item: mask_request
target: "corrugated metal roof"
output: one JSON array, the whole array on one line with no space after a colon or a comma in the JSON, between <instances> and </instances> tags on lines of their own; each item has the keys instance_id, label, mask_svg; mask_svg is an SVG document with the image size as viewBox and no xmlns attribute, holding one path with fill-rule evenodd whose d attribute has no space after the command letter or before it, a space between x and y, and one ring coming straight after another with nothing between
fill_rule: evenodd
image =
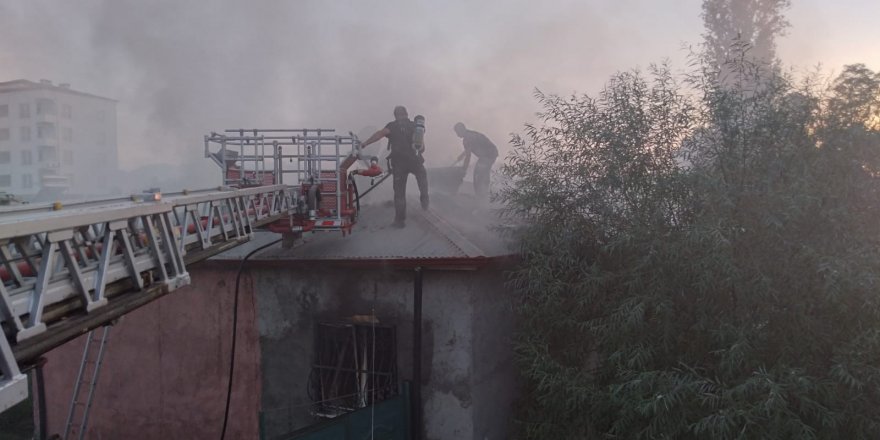
<instances>
[{"instance_id":1,"label":"corrugated metal roof","mask_svg":"<svg viewBox=\"0 0 880 440\"><path fill-rule=\"evenodd\" d=\"M291 248L272 247L253 256L251 260L274 261L294 261L315 260L338 261L369 260L469 260L510 255L510 252L493 228L494 224L489 210L462 196L432 195L432 208L422 212L417 201L410 199L406 229L397 229L390 227L394 214L392 203L381 203L362 206L360 215L351 235L344 236L339 232L306 233L302 242ZM276 234L260 232L252 242L215 257L221 260L239 260L251 250L280 237Z\"/></svg>"}]
</instances>

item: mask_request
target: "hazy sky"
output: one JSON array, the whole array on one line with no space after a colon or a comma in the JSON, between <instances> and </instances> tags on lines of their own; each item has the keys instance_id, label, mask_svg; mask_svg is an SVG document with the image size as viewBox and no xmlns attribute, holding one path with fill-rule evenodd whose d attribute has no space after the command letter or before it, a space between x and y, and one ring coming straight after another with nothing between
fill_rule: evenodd
<instances>
[{"instance_id":1,"label":"hazy sky","mask_svg":"<svg viewBox=\"0 0 880 440\"><path fill-rule=\"evenodd\" d=\"M0 81L21 78L71 83L73 88L118 99L120 159L124 169L166 161L195 162L199 171L215 171L208 159L202 159L202 136L209 131L242 127L322 127L362 133L366 127L379 128L392 119L392 106L402 104L428 118L428 162L445 166L461 147L450 127L459 120L493 138L500 148L538 109L532 94L535 86L549 93L567 94L575 91L595 93L610 74L669 58L677 68L685 68L683 44L699 44L702 31L701 0L573 0L441 1L356 0L346 1L220 1L190 2L175 0L2 0L0 7ZM806 69L821 62L828 71L839 71L842 64L860 62L880 70L880 25L880 2L873 0L795 0L787 15L792 26L778 44L778 53L786 64Z\"/></svg>"}]
</instances>

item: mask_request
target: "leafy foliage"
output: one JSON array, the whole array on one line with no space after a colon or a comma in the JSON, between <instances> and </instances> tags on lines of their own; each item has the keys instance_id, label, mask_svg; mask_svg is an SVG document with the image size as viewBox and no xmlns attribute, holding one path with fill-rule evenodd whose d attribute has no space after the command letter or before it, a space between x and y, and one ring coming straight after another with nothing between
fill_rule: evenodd
<instances>
[{"instance_id":1,"label":"leafy foliage","mask_svg":"<svg viewBox=\"0 0 880 440\"><path fill-rule=\"evenodd\" d=\"M519 422L521 439L633 438L724 439L880 438L880 196L880 136L876 122L880 91L877 75L861 65L849 66L827 91L742 61L728 67L737 80L721 85L710 67L679 79L665 66L653 66L648 73L626 72L615 75L597 97L536 95L543 106L540 124L526 126L525 133L512 139L514 150L502 168L509 181L499 193L509 216L526 222L516 233L524 263L512 275L518 310L517 358L527 386Z\"/></svg>"},{"instance_id":2,"label":"leafy foliage","mask_svg":"<svg viewBox=\"0 0 880 440\"><path fill-rule=\"evenodd\" d=\"M704 0L702 6L702 16L706 32L704 36L704 48L716 67L722 66L729 59L738 52L735 42L745 43L751 47L750 56L758 60L769 62L775 60L775 36L782 35L789 24L782 13L791 6L791 0Z\"/></svg>"}]
</instances>

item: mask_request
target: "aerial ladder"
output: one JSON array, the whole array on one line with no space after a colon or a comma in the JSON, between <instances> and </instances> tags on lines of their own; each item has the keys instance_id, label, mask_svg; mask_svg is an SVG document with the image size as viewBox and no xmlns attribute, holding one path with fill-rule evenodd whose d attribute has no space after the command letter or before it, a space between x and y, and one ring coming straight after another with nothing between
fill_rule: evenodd
<instances>
[{"instance_id":1,"label":"aerial ladder","mask_svg":"<svg viewBox=\"0 0 880 440\"><path fill-rule=\"evenodd\" d=\"M223 185L214 189L165 194L149 192L125 198L99 200L69 204L19 205L0 210L0 321L5 337L0 337L0 413L28 397L27 377L21 372L50 350L85 333L107 325L130 312L191 282L187 267L249 241L259 228L294 237L310 231L339 231L347 235L357 220L359 197L354 175L368 176L376 186L387 177L375 158L365 156L355 135L339 136L331 129L238 129L205 135L205 155L220 166Z\"/></svg>"},{"instance_id":2,"label":"aerial ladder","mask_svg":"<svg viewBox=\"0 0 880 440\"><path fill-rule=\"evenodd\" d=\"M318 231L339 231L349 234L356 220L360 195L354 176L358 175L371 178L371 184L364 194L390 176L380 168L378 157L363 154L356 136L350 133L346 136L336 135L332 129L302 129L296 130L274 129L236 129L205 136L205 154L221 167L223 184L244 187L295 182L295 190L292 196L296 208L288 223L281 222L271 225L269 229L280 233ZM364 168L350 169L359 162ZM212 153L212 145L218 149Z\"/></svg>"}]
</instances>

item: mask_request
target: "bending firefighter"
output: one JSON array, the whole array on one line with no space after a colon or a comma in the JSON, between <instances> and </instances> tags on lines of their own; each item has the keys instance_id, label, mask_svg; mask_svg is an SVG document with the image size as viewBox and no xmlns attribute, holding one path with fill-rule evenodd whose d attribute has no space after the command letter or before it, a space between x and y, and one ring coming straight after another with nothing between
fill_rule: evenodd
<instances>
[{"instance_id":1,"label":"bending firefighter","mask_svg":"<svg viewBox=\"0 0 880 440\"><path fill-rule=\"evenodd\" d=\"M470 161L470 157L472 153L478 158L473 171L473 181L475 194L482 197L487 196L489 192L491 169L498 155L497 147L484 134L468 129L460 122L454 125L454 132L462 139L464 151L458 158L456 162L464 160L463 168L467 171Z\"/></svg>"},{"instance_id":2,"label":"bending firefighter","mask_svg":"<svg viewBox=\"0 0 880 440\"><path fill-rule=\"evenodd\" d=\"M394 110L394 120L368 138L360 146L365 147L385 137L389 138L388 144L390 164L393 181L395 216L393 227L400 228L405 227L406 211L406 188L409 173L415 175L420 193L420 201L423 209L428 209L429 204L427 174L424 165L422 154L424 150L424 117L416 116L415 121L409 120L406 108L398 105Z\"/></svg>"}]
</instances>

